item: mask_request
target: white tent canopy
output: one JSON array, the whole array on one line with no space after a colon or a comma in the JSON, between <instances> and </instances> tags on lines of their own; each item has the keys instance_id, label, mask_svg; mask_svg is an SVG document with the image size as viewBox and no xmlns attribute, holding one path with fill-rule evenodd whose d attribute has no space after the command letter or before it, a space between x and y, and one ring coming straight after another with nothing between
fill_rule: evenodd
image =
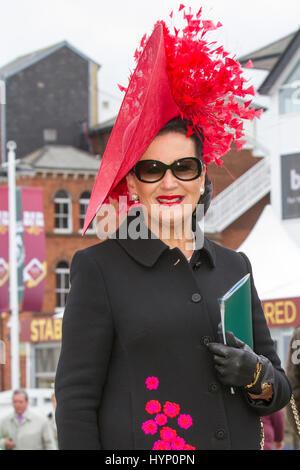
<instances>
[{"instance_id":1,"label":"white tent canopy","mask_svg":"<svg viewBox=\"0 0 300 470\"><path fill-rule=\"evenodd\" d=\"M249 257L253 270L253 275L258 294L261 300L281 299L288 298L300 297L300 249L289 236L270 205L267 205L247 238L237 250L243 252Z\"/></svg>"}]
</instances>

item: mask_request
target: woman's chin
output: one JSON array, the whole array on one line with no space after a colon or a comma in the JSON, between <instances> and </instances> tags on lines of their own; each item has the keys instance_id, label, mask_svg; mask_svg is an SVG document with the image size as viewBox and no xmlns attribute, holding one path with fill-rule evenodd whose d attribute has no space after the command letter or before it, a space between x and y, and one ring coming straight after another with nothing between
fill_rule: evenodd
<instances>
[{"instance_id":1,"label":"woman's chin","mask_svg":"<svg viewBox=\"0 0 300 470\"><path fill-rule=\"evenodd\" d=\"M183 233L188 233L191 228L192 212L188 213L188 212L184 210L183 206L165 206L161 205L159 208L159 211L152 212L149 219L152 227L159 227L173 231L177 228L179 230Z\"/></svg>"}]
</instances>

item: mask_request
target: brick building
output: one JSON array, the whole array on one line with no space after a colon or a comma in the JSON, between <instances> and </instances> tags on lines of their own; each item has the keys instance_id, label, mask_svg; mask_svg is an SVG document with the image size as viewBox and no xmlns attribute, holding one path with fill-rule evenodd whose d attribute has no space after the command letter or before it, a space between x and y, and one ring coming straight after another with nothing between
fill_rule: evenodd
<instances>
[{"instance_id":1,"label":"brick building","mask_svg":"<svg viewBox=\"0 0 300 470\"><path fill-rule=\"evenodd\" d=\"M100 161L83 150L89 149L85 128L98 122L98 91L97 76L100 65L66 41L56 44L18 58L0 68L1 103L0 116L0 162L6 162L6 142L13 139L17 144L17 157L22 159L17 168L17 186L42 187L46 228L46 254L48 270L42 311L37 314L30 312L20 312L20 339L21 385L28 387L47 387L53 382L60 345L61 318L53 318L61 315L69 287L69 267L74 251L98 241L92 230L83 240L80 233L86 209ZM0 364L0 391L11 388L9 342L10 338L9 313L2 311L0 319L0 338L6 342L6 364ZM7 185L7 179L3 169L0 176L0 184Z\"/></svg>"},{"instance_id":2,"label":"brick building","mask_svg":"<svg viewBox=\"0 0 300 470\"><path fill-rule=\"evenodd\" d=\"M76 250L84 248L99 241L91 228L83 239L81 233L85 212L100 162L88 153L69 146L47 146L23 158L22 164L17 172L17 186L43 187L43 195L45 222L47 271L45 293L41 313L20 312L20 345L21 387L48 387L53 383L60 346L61 330L61 317L69 287L69 268L73 254ZM6 346L6 365L0 365L0 390L11 389L9 340L10 336L9 320L11 316L5 311L0 318L0 337L4 339ZM7 184L7 180L3 174L0 180L0 184Z\"/></svg>"},{"instance_id":3,"label":"brick building","mask_svg":"<svg viewBox=\"0 0 300 470\"><path fill-rule=\"evenodd\" d=\"M79 53L77 58L74 49L64 42L57 50L41 51L42 55L20 73L24 76L34 71L31 77L35 85L34 100L30 99L30 93L24 98L32 123L38 123L32 145L29 149L27 127L19 128L12 134L7 134L9 110L12 102L22 103L23 97L7 93L6 115L2 115L2 143L9 138L17 141L23 165L18 173L17 185L44 187L44 209L46 225L46 246L48 270L43 308L39 314L20 312L21 333L20 338L21 384L25 387L47 387L53 382L60 346L62 312L69 287L69 268L72 257L76 250L99 242L92 228L83 239L80 233L85 211L98 169L101 160L75 147L84 146L79 126L74 124L83 121L89 123L88 139L93 155L103 155L115 118L98 125L96 115L96 94L92 92L97 66ZM270 175L270 162L266 148L260 144L255 123L251 123L246 132L248 143L242 151L237 152L234 146L224 158L224 168L211 165L208 171L214 187L214 197L205 225L206 235L217 242L236 250L248 236L263 210L270 201L271 180ZM67 57L75 63L81 60L80 82L82 105L80 113L69 107L65 114L59 112L59 103L51 104L50 60L68 64ZM9 334L9 313L2 313L0 320L0 338L4 338L7 347L6 364L0 366L0 390L10 389ZM47 121L35 104L40 92L45 92L44 101L50 99L48 108L52 110ZM71 90L66 90L60 97L70 103L76 91L77 70L73 75ZM273 65L281 56L289 40L278 42L276 51L270 52ZM38 66L46 72L41 79ZM9 78L6 74L6 85L10 89ZM0 184L7 184L7 180L3 177ZM17 72L11 78L20 79ZM89 82L90 94L86 88ZM287 38L292 41L294 34ZM12 115L17 116L18 108ZM90 81L86 79L87 70Z\"/></svg>"}]
</instances>

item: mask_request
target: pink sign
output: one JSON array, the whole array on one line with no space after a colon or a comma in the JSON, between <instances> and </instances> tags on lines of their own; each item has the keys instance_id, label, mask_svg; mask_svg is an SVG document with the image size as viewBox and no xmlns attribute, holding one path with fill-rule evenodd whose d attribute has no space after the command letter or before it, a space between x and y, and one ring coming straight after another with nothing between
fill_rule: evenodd
<instances>
[{"instance_id":1,"label":"pink sign","mask_svg":"<svg viewBox=\"0 0 300 470\"><path fill-rule=\"evenodd\" d=\"M24 292L22 311L27 311L40 312L42 309L42 304L44 293L46 273L47 270L46 259L45 227L44 218L42 189L38 188L22 187L22 193L23 237L25 252L24 271L23 269Z\"/></svg>"}]
</instances>

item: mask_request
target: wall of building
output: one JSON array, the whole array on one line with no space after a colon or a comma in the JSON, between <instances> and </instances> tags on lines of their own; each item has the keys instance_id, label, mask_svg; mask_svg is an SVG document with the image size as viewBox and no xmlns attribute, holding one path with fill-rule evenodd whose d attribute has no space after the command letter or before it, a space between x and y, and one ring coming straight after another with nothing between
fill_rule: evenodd
<instances>
[{"instance_id":1,"label":"wall of building","mask_svg":"<svg viewBox=\"0 0 300 470\"><path fill-rule=\"evenodd\" d=\"M89 96L90 87L89 78L89 63L84 59L67 47L63 47L50 55L7 79L6 88L6 141L13 140L18 144L18 157L24 156L41 147L45 144L44 131L48 129L56 132L57 139L48 143L71 145L77 147L79 143L80 121L88 122L90 109Z\"/></svg>"},{"instance_id":2,"label":"wall of building","mask_svg":"<svg viewBox=\"0 0 300 470\"><path fill-rule=\"evenodd\" d=\"M17 179L17 186L43 187L43 194L45 222L47 271L45 291L42 308L42 312L36 314L29 312L20 312L20 323L21 327L24 320L30 321L38 318L51 319L56 312L56 276L55 269L59 261L66 261L70 265L74 252L100 242L95 235L85 235L83 238L80 232L79 205L80 195L85 191L92 191L95 176L78 175L75 179L72 174L65 176L61 174L56 175L39 173L34 177L23 177ZM21 331L20 354L21 386L26 387L35 386L30 382L32 374L33 362L34 347L39 343L39 347L52 345L60 348L60 341L52 342L60 336L50 334L48 329L49 334L46 338L41 335L36 342L23 342ZM71 196L72 206L72 231L67 234L58 234L54 232L54 196L58 189L63 189ZM10 317L9 313L5 312L0 315L0 333L6 345L6 363L0 367L0 390L11 389L10 362L10 330L9 325Z\"/></svg>"},{"instance_id":3,"label":"wall of building","mask_svg":"<svg viewBox=\"0 0 300 470\"><path fill-rule=\"evenodd\" d=\"M292 59L283 71L280 78L270 91L270 100L268 109L261 120L259 121L258 130L259 139L264 141L264 145L268 148L270 157L271 167L271 199L272 207L285 228L292 239L300 246L300 217L288 219L283 219L282 202L283 197L282 186L282 156L294 154L300 154L300 140L299 135L300 115L299 111L284 114L280 114L280 107L279 98L280 88L300 60L300 50Z\"/></svg>"}]
</instances>

